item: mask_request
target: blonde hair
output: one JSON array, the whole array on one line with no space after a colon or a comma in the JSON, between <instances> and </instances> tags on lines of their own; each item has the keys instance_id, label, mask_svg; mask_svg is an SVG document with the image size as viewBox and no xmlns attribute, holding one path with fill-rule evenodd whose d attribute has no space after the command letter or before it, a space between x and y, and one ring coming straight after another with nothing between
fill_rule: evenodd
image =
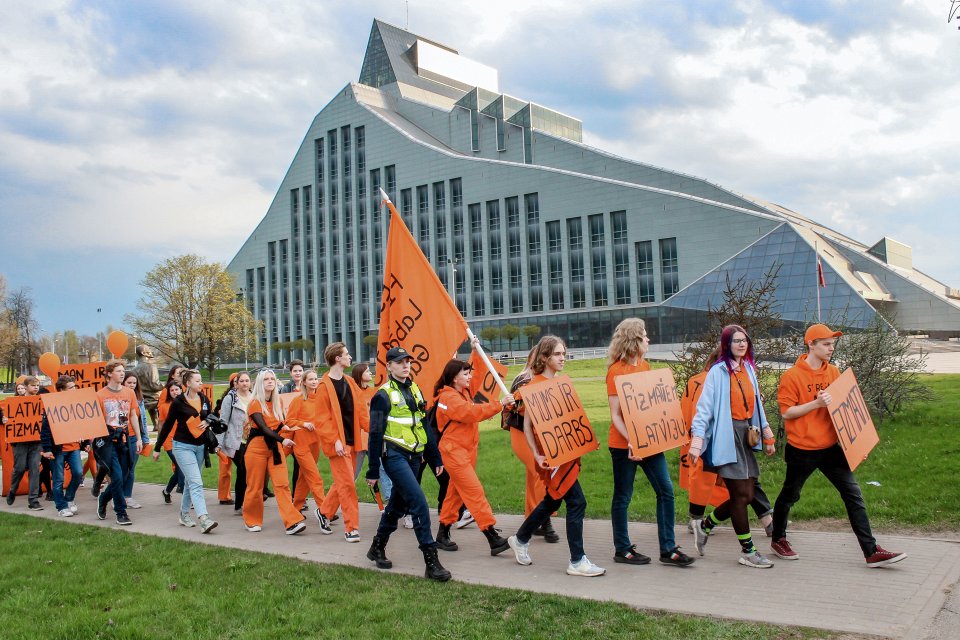
<instances>
[{"instance_id":1,"label":"blonde hair","mask_svg":"<svg viewBox=\"0 0 960 640\"><path fill-rule=\"evenodd\" d=\"M634 358L643 358L647 350L644 341L646 334L645 324L643 320L638 318L627 318L620 322L616 327L610 342L608 354L609 358L608 367L622 360L630 360Z\"/></svg>"},{"instance_id":2,"label":"blonde hair","mask_svg":"<svg viewBox=\"0 0 960 640\"><path fill-rule=\"evenodd\" d=\"M257 375L252 391L253 395L253 399L259 402L264 411L268 411L274 418L282 422L286 418L280 398L279 386L274 387L270 401L266 400L266 393L264 389L264 380L270 375L276 382L277 378L275 372L271 369L263 369Z\"/></svg>"},{"instance_id":3,"label":"blonde hair","mask_svg":"<svg viewBox=\"0 0 960 640\"><path fill-rule=\"evenodd\" d=\"M528 361L530 372L536 375L542 374L546 367L546 360L552 356L557 344L565 346L562 339L554 335L546 335L541 338L531 351L528 357Z\"/></svg>"},{"instance_id":4,"label":"blonde hair","mask_svg":"<svg viewBox=\"0 0 960 640\"><path fill-rule=\"evenodd\" d=\"M306 386L307 377L312 374L318 377L320 376L315 369L307 369L303 371L303 376L301 380L301 392L304 399L308 399L308 390Z\"/></svg>"}]
</instances>

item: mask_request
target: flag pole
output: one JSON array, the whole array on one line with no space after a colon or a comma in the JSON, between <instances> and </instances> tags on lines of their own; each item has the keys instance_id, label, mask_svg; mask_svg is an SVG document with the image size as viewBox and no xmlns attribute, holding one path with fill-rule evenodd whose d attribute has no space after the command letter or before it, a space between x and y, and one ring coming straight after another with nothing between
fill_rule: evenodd
<instances>
[{"instance_id":1,"label":"flag pole","mask_svg":"<svg viewBox=\"0 0 960 640\"><path fill-rule=\"evenodd\" d=\"M820 291L821 287L821 278L822 268L820 260L818 245L818 241L815 240L816 267L817 277L816 287L817 295L817 319L818 323L821 322L821 295Z\"/></svg>"},{"instance_id":2,"label":"flag pole","mask_svg":"<svg viewBox=\"0 0 960 640\"><path fill-rule=\"evenodd\" d=\"M464 319L464 325L472 347L477 350L481 358L486 365L493 376L498 386L505 395L510 395L509 390L497 373L490 360L480 344L478 339ZM379 189L381 198L381 206L386 203L393 204L388 195L382 187ZM453 289L455 294L456 289L455 276L455 269L454 271ZM456 309L456 304L454 300L454 306Z\"/></svg>"}]
</instances>

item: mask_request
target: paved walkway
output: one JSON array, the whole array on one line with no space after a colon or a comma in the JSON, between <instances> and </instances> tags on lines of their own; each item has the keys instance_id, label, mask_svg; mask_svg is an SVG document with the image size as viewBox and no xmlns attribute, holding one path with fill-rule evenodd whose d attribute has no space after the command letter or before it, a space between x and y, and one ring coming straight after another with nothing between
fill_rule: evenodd
<instances>
[{"instance_id":1,"label":"paved walkway","mask_svg":"<svg viewBox=\"0 0 960 640\"><path fill-rule=\"evenodd\" d=\"M886 569L867 569L852 533L796 532L790 538L803 559L793 562L778 560L771 570L756 570L737 565L738 547L731 529L721 529L710 540L706 556L687 569L659 565L631 566L613 563L610 524L605 519L585 522L585 546L589 557L608 571L606 576L591 579L566 576L565 570L568 558L565 541L550 545L535 537L530 551L535 564L525 567L516 564L511 551L491 558L485 540L475 525L453 533L460 550L453 553L441 552L441 560L459 581L624 603L639 608L721 617L909 639L942 638L942 629L956 629L956 615L944 604L952 587L960 578L960 542L901 536L881 536L881 544L889 549L907 551L909 559ZM122 528L113 523L112 510L107 521L96 520L95 501L84 488L78 496L79 516L61 519L49 501L44 512L28 512L24 495L11 507L0 502L0 510L74 522L228 547L282 554L310 561L374 568L364 556L379 518L375 505L361 504L361 529L363 542L349 545L343 539L342 520L334 524L334 536L322 536L312 515L303 534L285 537L273 502L268 500L264 532L248 533L231 506L218 506L215 492L207 491L207 501L219 527L209 535L177 525L177 504L163 505L159 485L138 484L134 494L145 508L129 512L135 525ZM401 529L393 536L387 549L396 573L423 575L423 565L413 532ZM630 532L639 549L649 555L657 550L655 524L633 523ZM507 536L519 527L520 516L502 516L498 524ZM692 537L684 526L677 528L678 542L694 555ZM761 551L767 550L767 538L755 531ZM563 519L555 522L562 536Z\"/></svg>"}]
</instances>

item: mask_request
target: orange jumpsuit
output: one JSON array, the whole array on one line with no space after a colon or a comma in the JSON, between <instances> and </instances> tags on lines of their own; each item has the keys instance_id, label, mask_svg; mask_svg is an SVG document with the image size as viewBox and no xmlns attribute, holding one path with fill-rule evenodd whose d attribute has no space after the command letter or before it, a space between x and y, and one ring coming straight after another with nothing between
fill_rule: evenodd
<instances>
[{"instance_id":1,"label":"orange jumpsuit","mask_svg":"<svg viewBox=\"0 0 960 640\"><path fill-rule=\"evenodd\" d=\"M451 525L458 519L460 507L465 504L481 530L485 530L497 523L475 470L479 443L479 422L499 414L503 406L497 401L476 403L471 399L467 388L459 392L448 385L442 389L437 399L436 423L441 435L438 445L444 464L444 468L451 477L440 516L440 525Z\"/></svg>"},{"instance_id":2,"label":"orange jumpsuit","mask_svg":"<svg viewBox=\"0 0 960 640\"><path fill-rule=\"evenodd\" d=\"M532 453L525 437L521 423L520 428L510 428L511 445L515 454L525 467L526 478L525 487L525 516L529 515L543 499L546 493L546 489ZM528 384L544 381L546 377L542 375L535 375ZM521 400L519 391L514 394L516 400ZM520 415L524 413L523 406L520 404Z\"/></svg>"},{"instance_id":3,"label":"orange jumpsuit","mask_svg":"<svg viewBox=\"0 0 960 640\"><path fill-rule=\"evenodd\" d=\"M363 432L369 430L369 405L363 392L350 376L344 376L353 401L353 425L344 425L340 407L340 400L329 373L325 373L318 388L316 399L320 421L317 434L323 451L328 458L334 481L327 496L320 508L321 513L328 518L333 517L339 507L343 512L345 532L359 528L359 507L354 476L356 451L363 450ZM348 445L344 434L346 429L351 429L354 445ZM335 445L338 439L347 455L341 456L337 455Z\"/></svg>"},{"instance_id":4,"label":"orange jumpsuit","mask_svg":"<svg viewBox=\"0 0 960 640\"><path fill-rule=\"evenodd\" d=\"M291 437L295 444L292 452L299 465L300 470L294 492L293 500L294 506L298 511L303 507L309 493L313 492L315 502L319 505L325 498L324 482L318 471L319 446L315 430L308 430L304 425L309 422L316 428L319 422L315 394L309 394L306 398L300 393L292 402L289 409L286 424L296 429Z\"/></svg>"},{"instance_id":5,"label":"orange jumpsuit","mask_svg":"<svg viewBox=\"0 0 960 640\"><path fill-rule=\"evenodd\" d=\"M265 477L268 473L273 482L276 503L285 527L287 528L305 519L293 505L289 487L288 471L285 462L283 447L277 443L279 461L274 456L274 451L269 447L265 435L258 435L259 429L254 425L251 429L244 458L247 477L247 486L243 506L243 519L247 526L262 525L264 508L263 488ZM255 414L261 414L268 428L275 432L280 428L281 422L257 400L252 400L248 406L248 416L252 419ZM293 433L288 430L280 429L280 436L289 437Z\"/></svg>"}]
</instances>

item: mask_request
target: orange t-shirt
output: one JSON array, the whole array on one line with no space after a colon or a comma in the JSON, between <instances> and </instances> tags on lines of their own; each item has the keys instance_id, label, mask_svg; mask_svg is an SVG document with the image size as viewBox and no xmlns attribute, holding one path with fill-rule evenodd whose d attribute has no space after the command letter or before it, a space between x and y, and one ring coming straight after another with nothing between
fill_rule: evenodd
<instances>
[{"instance_id":1,"label":"orange t-shirt","mask_svg":"<svg viewBox=\"0 0 960 640\"><path fill-rule=\"evenodd\" d=\"M733 420L740 420L749 421L754 413L755 405L755 395L753 386L749 376L742 365L741 368L730 375L730 396L731 416Z\"/></svg>"},{"instance_id":2,"label":"orange t-shirt","mask_svg":"<svg viewBox=\"0 0 960 640\"><path fill-rule=\"evenodd\" d=\"M838 368L830 363L823 363L819 369L814 370L806 363L806 354L799 357L794 366L787 370L781 378L777 398L781 413L786 412L791 407L808 403L816 399L818 392L825 389L841 375ZM812 450L828 448L839 442L827 408L820 407L799 418L784 420L785 433L789 444L799 449Z\"/></svg>"},{"instance_id":3,"label":"orange t-shirt","mask_svg":"<svg viewBox=\"0 0 960 640\"><path fill-rule=\"evenodd\" d=\"M631 374L640 372L651 371L651 365L644 359L640 359L636 365L632 365L625 361L621 360L614 363L609 367L606 377L606 382L608 397L613 397L617 396L615 384L615 378L618 376ZM611 420L608 439L608 448L628 449L629 445L628 441L616 428Z\"/></svg>"},{"instance_id":4,"label":"orange t-shirt","mask_svg":"<svg viewBox=\"0 0 960 640\"><path fill-rule=\"evenodd\" d=\"M120 414L125 414L127 421L127 431L129 435L134 436L138 435L138 431L134 427L133 416L139 416L139 407L135 393L129 388L123 387L118 391L111 391L107 385L96 392L107 425L112 428L121 426Z\"/></svg>"},{"instance_id":5,"label":"orange t-shirt","mask_svg":"<svg viewBox=\"0 0 960 640\"><path fill-rule=\"evenodd\" d=\"M160 402L157 407L158 409L158 424L162 425L166 420L170 407L170 402ZM163 444L163 449L166 451L172 451L173 437L168 437Z\"/></svg>"}]
</instances>

